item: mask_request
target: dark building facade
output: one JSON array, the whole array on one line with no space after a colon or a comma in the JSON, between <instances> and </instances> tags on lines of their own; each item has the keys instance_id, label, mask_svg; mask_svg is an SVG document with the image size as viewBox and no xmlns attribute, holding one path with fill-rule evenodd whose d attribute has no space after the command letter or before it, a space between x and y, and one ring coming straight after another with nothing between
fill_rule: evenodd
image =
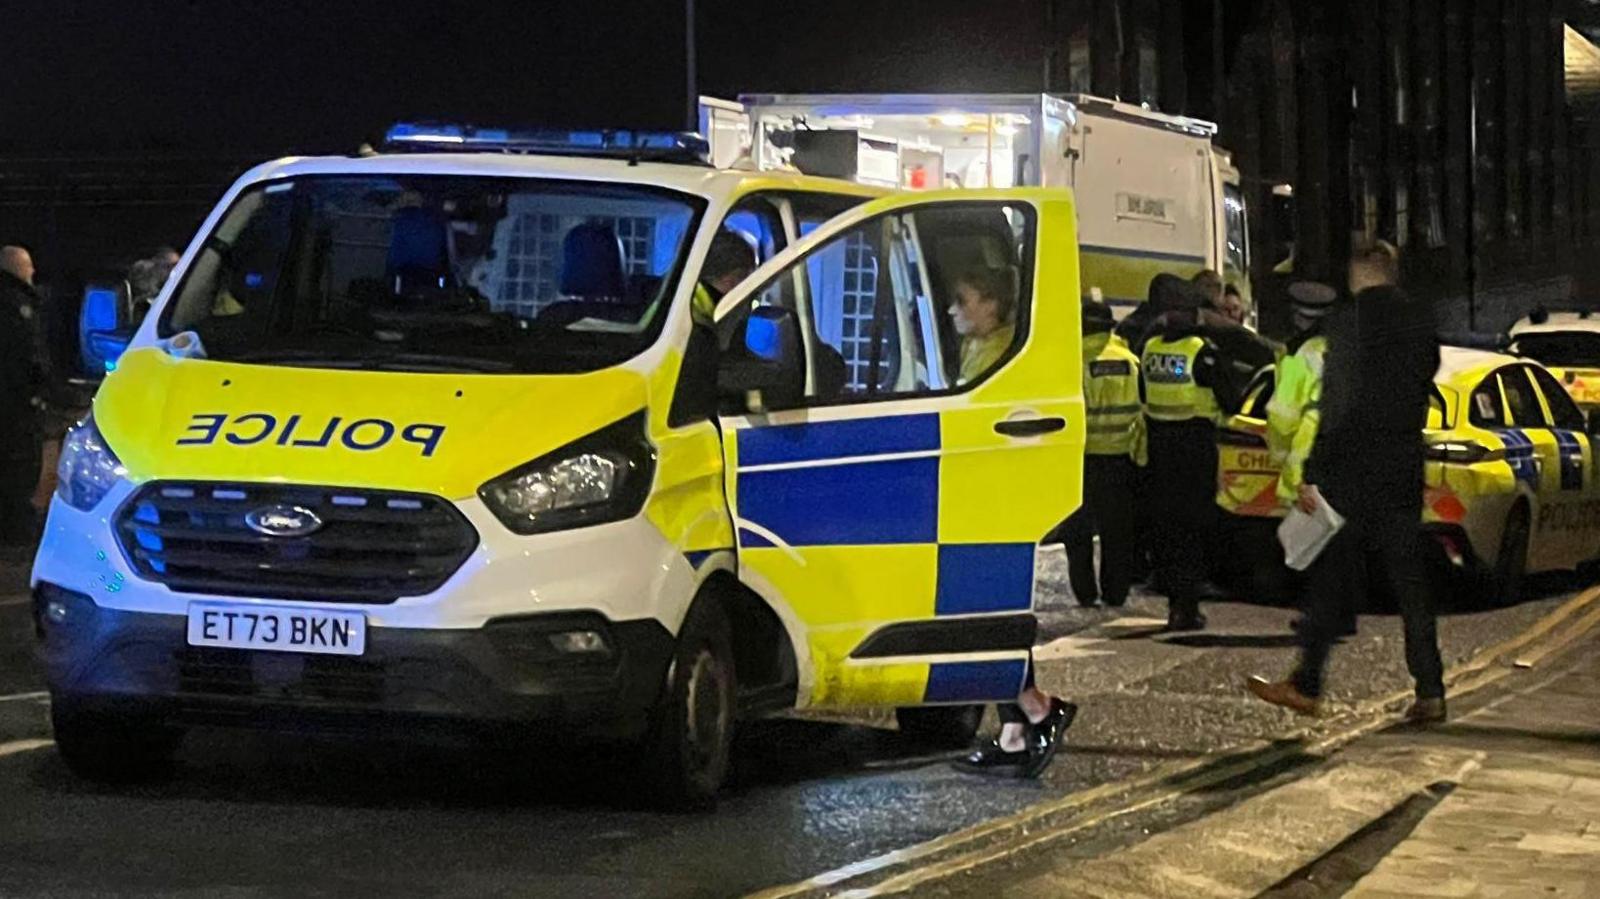
<instances>
[{"instance_id":1,"label":"dark building facade","mask_svg":"<svg viewBox=\"0 0 1600 899\"><path fill-rule=\"evenodd\" d=\"M1536 303L1600 302L1600 55L1600 2L1573 0L998 0L979 4L949 0L815 0L802 4L696 0L700 91L724 96L747 91L960 92L1085 92L1214 120L1242 173L1252 212L1253 271L1267 330L1283 330L1282 287L1289 277L1333 278L1356 228L1402 245L1409 283L1439 300L1452 323L1485 331L1502 327ZM575 6L564 24L529 14L526 5L486 1L453 13L421 0L303 6L299 17L216 12L176 0L159 0L142 43L124 38L128 22L40 5L32 30L76 35L77 43L41 42L11 61L20 86L0 106L0 236L34 243L46 272L62 276L125 263L161 244L182 243L232 177L252 161L287 152L344 152L394 118L421 117L662 127L684 107L682 3L652 4L652 21ZM217 27L261 35L241 59L214 40ZM67 83L79 100L74 115L51 115L50 89ZM155 57L140 48L158 39L164 52Z\"/></svg>"},{"instance_id":2,"label":"dark building facade","mask_svg":"<svg viewBox=\"0 0 1600 899\"><path fill-rule=\"evenodd\" d=\"M1600 88L1600 57L1580 30L1600 20L1595 4L1550 0L1342 0L1312 3L1289 0L1057 0L1049 9L1051 86L1116 96L1219 122L1221 144L1235 153L1253 210L1254 276L1264 289L1263 322L1274 331L1286 326L1280 291L1292 253L1293 277L1329 278L1342 267L1352 230L1380 236L1403 248L1407 283L1438 300L1449 324L1465 329L1496 331L1536 304L1600 303L1600 146L1594 111Z\"/></svg>"}]
</instances>

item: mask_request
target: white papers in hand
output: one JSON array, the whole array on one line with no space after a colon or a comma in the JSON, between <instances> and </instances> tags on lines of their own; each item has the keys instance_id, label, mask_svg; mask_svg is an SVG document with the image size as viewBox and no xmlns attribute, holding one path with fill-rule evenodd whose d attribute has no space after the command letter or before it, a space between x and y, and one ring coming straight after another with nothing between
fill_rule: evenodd
<instances>
[{"instance_id":1,"label":"white papers in hand","mask_svg":"<svg viewBox=\"0 0 1600 899\"><path fill-rule=\"evenodd\" d=\"M1297 571L1304 571L1311 565L1344 524L1345 520L1313 487L1316 503L1314 511L1310 513L1303 512L1298 505L1294 506L1277 530L1278 539L1285 552L1285 561L1288 567Z\"/></svg>"}]
</instances>

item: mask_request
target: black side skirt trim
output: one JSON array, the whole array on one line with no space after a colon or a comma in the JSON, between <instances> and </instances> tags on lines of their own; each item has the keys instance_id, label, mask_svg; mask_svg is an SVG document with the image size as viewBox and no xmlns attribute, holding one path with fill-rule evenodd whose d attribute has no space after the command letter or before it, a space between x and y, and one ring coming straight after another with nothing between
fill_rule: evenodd
<instances>
[{"instance_id":1,"label":"black side skirt trim","mask_svg":"<svg viewBox=\"0 0 1600 899\"><path fill-rule=\"evenodd\" d=\"M892 624L872 633L850 653L850 657L855 659L918 655L958 654L1032 649L1037 630L1037 619L1030 613L974 618L954 618Z\"/></svg>"}]
</instances>

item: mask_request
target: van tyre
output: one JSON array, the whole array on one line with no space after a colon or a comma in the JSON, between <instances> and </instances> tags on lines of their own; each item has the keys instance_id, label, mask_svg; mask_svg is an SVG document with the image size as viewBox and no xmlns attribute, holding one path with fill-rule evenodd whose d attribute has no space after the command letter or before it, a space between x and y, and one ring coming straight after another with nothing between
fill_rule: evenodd
<instances>
[{"instance_id":1,"label":"van tyre","mask_svg":"<svg viewBox=\"0 0 1600 899\"><path fill-rule=\"evenodd\" d=\"M969 746L975 738L983 719L985 707L981 705L910 707L896 709L896 719L901 734L918 744L936 748L956 748Z\"/></svg>"},{"instance_id":2,"label":"van tyre","mask_svg":"<svg viewBox=\"0 0 1600 899\"><path fill-rule=\"evenodd\" d=\"M1526 586L1530 529L1530 517L1528 507L1520 502L1513 508L1506 521L1496 562L1492 585L1494 592L1493 602L1503 605L1515 604L1523 599Z\"/></svg>"},{"instance_id":3,"label":"van tyre","mask_svg":"<svg viewBox=\"0 0 1600 899\"><path fill-rule=\"evenodd\" d=\"M57 751L72 773L85 779L108 784L126 784L150 781L170 773L173 759L183 735L181 730L132 719L85 711L68 699L52 702L51 715Z\"/></svg>"},{"instance_id":4,"label":"van tyre","mask_svg":"<svg viewBox=\"0 0 1600 899\"><path fill-rule=\"evenodd\" d=\"M693 810L710 807L727 776L736 714L737 681L731 646L731 627L718 602L704 598L692 607L677 640L677 644L647 740L648 773L658 798L668 807Z\"/></svg>"}]
</instances>

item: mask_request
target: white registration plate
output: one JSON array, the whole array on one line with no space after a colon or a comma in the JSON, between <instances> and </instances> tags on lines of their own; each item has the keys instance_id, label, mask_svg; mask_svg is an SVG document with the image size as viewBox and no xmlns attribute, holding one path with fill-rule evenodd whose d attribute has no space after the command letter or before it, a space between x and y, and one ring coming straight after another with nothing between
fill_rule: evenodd
<instances>
[{"instance_id":1,"label":"white registration plate","mask_svg":"<svg viewBox=\"0 0 1600 899\"><path fill-rule=\"evenodd\" d=\"M194 646L212 646L273 651L349 655L361 655L365 648L365 617L361 613L315 608L276 607L227 603L191 603L188 610L187 643Z\"/></svg>"}]
</instances>

